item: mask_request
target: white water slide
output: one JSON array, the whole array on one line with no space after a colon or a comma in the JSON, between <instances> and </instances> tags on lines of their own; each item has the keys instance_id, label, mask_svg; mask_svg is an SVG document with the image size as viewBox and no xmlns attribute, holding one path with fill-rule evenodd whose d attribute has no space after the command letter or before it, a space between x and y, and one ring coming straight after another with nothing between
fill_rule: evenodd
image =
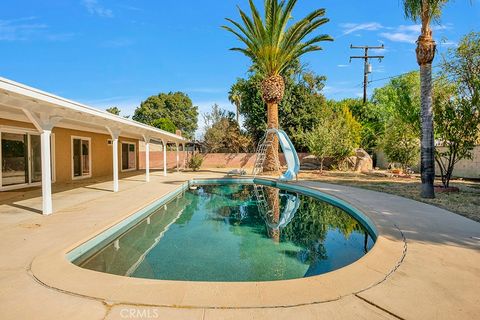
<instances>
[{"instance_id":1,"label":"white water slide","mask_svg":"<svg viewBox=\"0 0 480 320\"><path fill-rule=\"evenodd\" d=\"M280 197L285 197L286 199L285 204L281 212L279 221L275 223L271 222L271 219L273 212L267 201L265 194L264 186L260 185L254 185L254 192L257 202L259 211L265 222L269 228L276 230L285 228L291 221L294 217L300 205L300 198L298 194L282 193L281 192Z\"/></svg>"},{"instance_id":2,"label":"white water slide","mask_svg":"<svg viewBox=\"0 0 480 320\"><path fill-rule=\"evenodd\" d=\"M268 148L272 147L272 144L274 136L277 135L284 155L287 166L287 170L279 177L279 180L284 181L290 181L297 178L298 173L300 168L300 162L296 151L291 141L288 136L283 130L275 129L268 129L264 137L261 142L258 146L257 151L257 156L254 167L253 171L253 175L256 175L262 172L266 155Z\"/></svg>"}]
</instances>

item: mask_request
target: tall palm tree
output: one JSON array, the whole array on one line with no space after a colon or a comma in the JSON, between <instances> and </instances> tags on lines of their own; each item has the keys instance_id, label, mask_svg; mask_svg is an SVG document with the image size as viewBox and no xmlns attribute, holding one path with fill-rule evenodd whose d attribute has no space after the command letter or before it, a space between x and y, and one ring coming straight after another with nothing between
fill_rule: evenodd
<instances>
[{"instance_id":1,"label":"tall palm tree","mask_svg":"<svg viewBox=\"0 0 480 320\"><path fill-rule=\"evenodd\" d=\"M236 119L239 126L240 126L239 117L240 109L242 101L241 96L241 91L238 82L231 86L231 88L228 94L228 98L230 102L236 106Z\"/></svg>"},{"instance_id":2,"label":"tall palm tree","mask_svg":"<svg viewBox=\"0 0 480 320\"><path fill-rule=\"evenodd\" d=\"M403 0L404 6L405 16L415 22L421 21L421 33L417 41L416 55L418 63L420 67L421 87L421 178L422 182L421 195L424 198L434 198L435 161L434 158L435 154L433 120L432 99L432 62L435 58L436 44L432 36L431 21L440 17L442 7L449 0Z\"/></svg>"},{"instance_id":3,"label":"tall palm tree","mask_svg":"<svg viewBox=\"0 0 480 320\"><path fill-rule=\"evenodd\" d=\"M232 33L247 47L243 48L232 48L231 50L238 51L244 54L252 60L254 69L262 75L263 79L261 85L262 97L267 106L267 128L279 128L278 113L278 105L284 97L285 85L282 75L298 58L306 53L321 50L318 42L334 40L328 35L319 35L306 39L310 35L318 28L329 21L325 16L325 9L317 9L299 21L289 26L290 19L297 0L264 0L264 17L262 18L253 1L249 0L249 4L251 12L251 18L239 7L241 22L237 22L231 19L226 19L232 25L222 27ZM278 160L278 141L275 137L273 148L268 148L264 169L268 171L275 171Z\"/></svg>"}]
</instances>

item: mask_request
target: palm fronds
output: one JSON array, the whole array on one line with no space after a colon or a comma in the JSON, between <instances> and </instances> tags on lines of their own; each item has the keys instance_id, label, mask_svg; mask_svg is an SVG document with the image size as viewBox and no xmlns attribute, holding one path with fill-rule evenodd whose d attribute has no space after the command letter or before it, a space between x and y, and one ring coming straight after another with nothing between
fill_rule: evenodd
<instances>
[{"instance_id":1,"label":"palm fronds","mask_svg":"<svg viewBox=\"0 0 480 320\"><path fill-rule=\"evenodd\" d=\"M256 69L268 76L281 74L288 68L291 63L306 53L323 49L317 43L324 41L333 41L331 37L324 34L306 38L322 25L330 21L325 17L325 9L317 9L299 21L288 27L289 22L292 18L292 12L298 0L264 0L264 14L263 19L253 0L249 0L251 15L247 15L242 9L238 8L241 19L241 23L228 18L226 19L230 24L221 27L234 34L245 46L230 49L241 52L251 59Z\"/></svg>"},{"instance_id":2,"label":"palm fronds","mask_svg":"<svg viewBox=\"0 0 480 320\"><path fill-rule=\"evenodd\" d=\"M449 1L447 0L401 0L403 1L405 17L414 21L415 22L422 21L422 13L425 6L428 10L428 17L435 20L440 17L442 7Z\"/></svg>"}]
</instances>

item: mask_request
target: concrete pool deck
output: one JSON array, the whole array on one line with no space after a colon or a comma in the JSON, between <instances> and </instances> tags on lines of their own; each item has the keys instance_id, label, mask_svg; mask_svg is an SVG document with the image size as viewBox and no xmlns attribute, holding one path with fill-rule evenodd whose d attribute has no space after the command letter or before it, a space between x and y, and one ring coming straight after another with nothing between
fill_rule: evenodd
<instances>
[{"instance_id":1,"label":"concrete pool deck","mask_svg":"<svg viewBox=\"0 0 480 320\"><path fill-rule=\"evenodd\" d=\"M392 195L350 187L299 180L299 184L333 195L348 202L362 211L375 222L379 231L379 239L370 253L352 265L317 277L287 281L255 284L256 289L252 292L252 284L183 284L118 277L77 268L66 261L63 252L79 244L161 196L170 192L185 181L195 178L217 178L225 175L220 172L174 173L165 178L159 173L153 173L151 183L144 183L142 175L121 179L119 194L110 193L111 181L88 184L75 189L55 187L53 199L56 212L51 216L45 217L38 214L41 202L39 189L0 194L0 314L2 319L261 319L265 318L286 319L471 319L478 318L480 313L480 224L439 208Z\"/></svg>"}]
</instances>

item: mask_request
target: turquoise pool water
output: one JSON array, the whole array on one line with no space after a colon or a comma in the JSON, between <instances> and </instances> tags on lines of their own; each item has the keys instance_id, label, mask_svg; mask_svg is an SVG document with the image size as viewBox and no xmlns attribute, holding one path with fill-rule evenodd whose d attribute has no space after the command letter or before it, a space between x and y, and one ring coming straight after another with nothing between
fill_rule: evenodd
<instances>
[{"instance_id":1,"label":"turquoise pool water","mask_svg":"<svg viewBox=\"0 0 480 320\"><path fill-rule=\"evenodd\" d=\"M185 191L168 203L157 208L148 216L126 231L80 256L73 262L82 267L97 271L132 277L169 280L210 281L267 281L299 278L317 275L343 267L362 257L373 246L374 241L362 224L344 211L332 205L305 195L262 185L234 184L219 185L201 185L195 190Z\"/></svg>"}]
</instances>

